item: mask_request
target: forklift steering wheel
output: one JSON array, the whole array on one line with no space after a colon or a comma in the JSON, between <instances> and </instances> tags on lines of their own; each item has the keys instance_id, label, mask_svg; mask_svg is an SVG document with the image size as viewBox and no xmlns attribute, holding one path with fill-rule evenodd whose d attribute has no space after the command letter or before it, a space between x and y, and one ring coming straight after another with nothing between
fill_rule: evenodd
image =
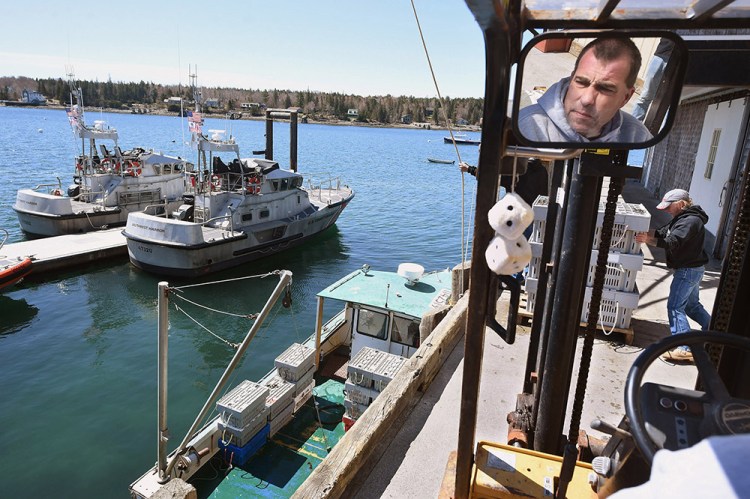
<instances>
[{"instance_id":1,"label":"forklift steering wheel","mask_svg":"<svg viewBox=\"0 0 750 499\"><path fill-rule=\"evenodd\" d=\"M627 376L625 388L625 410L636 445L649 464L657 450L664 448L675 450L690 447L708 436L750 433L750 400L731 397L710 358L706 348L707 343L734 347L746 351L750 351L750 339L726 333L692 331L683 334L673 335L650 346L641 353L633 364ZM646 371L660 355L681 345L689 346L705 392L674 387L653 383L642 383Z\"/></svg>"}]
</instances>

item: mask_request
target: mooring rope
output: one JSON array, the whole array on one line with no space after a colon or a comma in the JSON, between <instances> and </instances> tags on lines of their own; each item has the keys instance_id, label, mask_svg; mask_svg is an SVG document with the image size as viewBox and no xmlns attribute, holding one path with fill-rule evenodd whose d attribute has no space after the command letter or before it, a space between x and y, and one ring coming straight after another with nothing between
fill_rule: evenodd
<instances>
[{"instance_id":1,"label":"mooring rope","mask_svg":"<svg viewBox=\"0 0 750 499\"><path fill-rule=\"evenodd\" d=\"M441 111L444 117L455 151L459 164L462 162L459 150L457 146L452 127L445 110L445 106L433 68L422 30L416 8L414 4L414 0L411 0L411 4L422 43L427 60L433 82L437 93ZM465 208L464 204L465 192L465 185L463 171L461 177L461 256L462 260L461 264L461 282L464 282L463 271L463 265L466 257L464 237L465 223Z\"/></svg>"}]
</instances>

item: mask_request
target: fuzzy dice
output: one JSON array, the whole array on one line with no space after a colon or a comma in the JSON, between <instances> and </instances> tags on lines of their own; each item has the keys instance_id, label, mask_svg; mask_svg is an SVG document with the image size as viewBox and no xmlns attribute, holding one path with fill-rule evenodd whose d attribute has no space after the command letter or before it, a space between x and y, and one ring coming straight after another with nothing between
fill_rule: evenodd
<instances>
[{"instance_id":1,"label":"fuzzy dice","mask_svg":"<svg viewBox=\"0 0 750 499\"><path fill-rule=\"evenodd\" d=\"M522 236L524 231L533 221L534 216L532 208L518 195L514 193L508 193L492 207L488 213L489 223L498 235L510 240L515 240Z\"/></svg>"},{"instance_id":2,"label":"fuzzy dice","mask_svg":"<svg viewBox=\"0 0 750 499\"><path fill-rule=\"evenodd\" d=\"M495 235L485 252L486 261L491 271L499 275L511 275L522 271L530 261L532 256L531 247L526 238L522 236L514 240L508 240L500 236Z\"/></svg>"},{"instance_id":3,"label":"fuzzy dice","mask_svg":"<svg viewBox=\"0 0 750 499\"><path fill-rule=\"evenodd\" d=\"M496 234L485 251L485 257L490 270L499 275L511 275L522 271L531 260L531 248L523 233L533 220L533 210L521 197L514 193L508 193L489 210L488 215L489 222Z\"/></svg>"}]
</instances>

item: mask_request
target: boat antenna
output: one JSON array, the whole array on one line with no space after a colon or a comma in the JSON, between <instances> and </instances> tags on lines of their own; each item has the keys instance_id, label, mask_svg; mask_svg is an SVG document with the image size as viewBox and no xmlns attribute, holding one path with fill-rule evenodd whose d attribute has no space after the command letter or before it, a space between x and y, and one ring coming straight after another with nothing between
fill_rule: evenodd
<instances>
[{"instance_id":1,"label":"boat antenna","mask_svg":"<svg viewBox=\"0 0 750 499\"><path fill-rule=\"evenodd\" d=\"M440 104L440 110L446 123L459 164L462 162L459 150L457 146L451 123L447 116L446 107L443 100L431 61L424 37L419 19L414 2L414 0L411 0L411 4L417 26L430 71L431 76L437 93ZM465 243L463 238L465 223L465 187L464 176L462 172L461 177L461 252L461 281L464 282L463 270L463 264L466 259Z\"/></svg>"}]
</instances>

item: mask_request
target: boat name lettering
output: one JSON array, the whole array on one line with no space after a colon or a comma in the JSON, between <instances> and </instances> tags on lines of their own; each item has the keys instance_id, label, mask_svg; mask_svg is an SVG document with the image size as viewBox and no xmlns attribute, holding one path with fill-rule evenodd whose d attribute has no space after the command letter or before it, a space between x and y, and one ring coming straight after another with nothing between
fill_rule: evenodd
<instances>
[{"instance_id":1,"label":"boat name lettering","mask_svg":"<svg viewBox=\"0 0 750 499\"><path fill-rule=\"evenodd\" d=\"M32 201L25 200L23 199L19 199L18 201L26 205L36 206L39 203Z\"/></svg>"},{"instance_id":2,"label":"boat name lettering","mask_svg":"<svg viewBox=\"0 0 750 499\"><path fill-rule=\"evenodd\" d=\"M148 230L148 231L164 233L166 231L162 228L159 228L140 224L136 223L133 223L133 226L142 229Z\"/></svg>"}]
</instances>

